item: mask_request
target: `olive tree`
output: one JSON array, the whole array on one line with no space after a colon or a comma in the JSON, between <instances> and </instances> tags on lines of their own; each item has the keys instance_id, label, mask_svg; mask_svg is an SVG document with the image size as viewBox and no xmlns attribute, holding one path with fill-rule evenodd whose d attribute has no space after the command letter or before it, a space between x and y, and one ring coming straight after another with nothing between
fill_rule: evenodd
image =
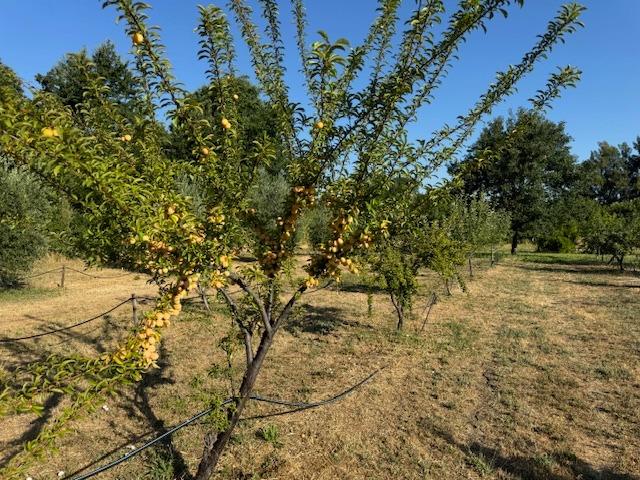
<instances>
[{"instance_id":1,"label":"olive tree","mask_svg":"<svg viewBox=\"0 0 640 480\"><path fill-rule=\"evenodd\" d=\"M226 421L205 437L201 461L194 478L210 478L244 410L272 343L307 289L325 278L339 278L343 270L359 271L352 258L384 237L389 227L385 212L400 201L466 141L474 128L556 44L577 27L582 6L565 5L521 61L501 72L477 102L452 125L445 125L428 138L410 143L405 130L423 106L428 104L470 32L487 27L491 19L522 0L465 0L449 15L441 0L418 1L408 18L400 18L400 0L380 0L377 16L363 42L349 49L346 39L331 40L324 32L310 45L305 34L306 18L301 0L291 1L309 105L292 103L284 74L284 49L277 1L259 1L266 28L262 35L245 0L230 0L229 6L251 55L255 75L271 107L276 127L276 137L255 140L249 149L239 141L242 137L232 78L236 77L234 43L224 11L214 6L200 7L198 55L206 64L212 88L217 88L215 118L206 118L196 97L187 94L174 78L157 29L147 25L146 4L132 0L107 0L104 6L115 7L132 41L136 81L140 84L141 113L133 119L125 118L109 98L108 89L86 57L79 69L88 81L79 117L72 115L55 97L36 90L29 99L3 87L0 92L0 148L66 193L86 225L79 243L86 258L148 273L161 290L155 307L116 349L95 358L50 358L31 365L4 381L0 404L1 413L41 410L46 396L62 390L70 399L20 456L14 457L1 473L5 478L21 474L28 456L46 450L74 417L120 385L137 381L157 363L162 336L181 309L181 300L204 278L224 298L244 341L245 371L232 403L221 412ZM308 259L305 276L292 291L284 291L282 277L295 256L297 222L304 212L316 204L326 206L330 239ZM246 194L257 179L255 173L277 154L290 188L275 219L259 215ZM184 158L166 158L156 117L162 113L192 140ZM568 66L552 76L533 101L545 105L578 76L575 70ZM176 186L183 177L197 179L201 187L197 201ZM245 267L233 265L233 255L249 248L257 261ZM228 293L232 283L246 295L240 304ZM224 135L211 135L212 127Z\"/></svg>"}]
</instances>

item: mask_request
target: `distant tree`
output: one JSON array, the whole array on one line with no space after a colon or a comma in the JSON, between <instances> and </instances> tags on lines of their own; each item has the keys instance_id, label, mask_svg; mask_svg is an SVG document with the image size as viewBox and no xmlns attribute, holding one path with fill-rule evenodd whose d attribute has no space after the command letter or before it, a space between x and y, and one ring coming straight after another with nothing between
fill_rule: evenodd
<instances>
[{"instance_id":1,"label":"distant tree","mask_svg":"<svg viewBox=\"0 0 640 480\"><path fill-rule=\"evenodd\" d=\"M87 80L87 69L103 79L103 84L106 88L103 93L108 100L119 106L121 111L131 120L141 107L138 97L140 90L138 81L125 61L118 55L112 42L107 41L96 48L90 57L85 49L75 53L69 53L45 74L37 74L35 78L40 84L43 91L51 93L57 96L63 104L70 107L75 111L81 106L85 94L91 87Z\"/></svg>"},{"instance_id":2,"label":"distant tree","mask_svg":"<svg viewBox=\"0 0 640 480\"><path fill-rule=\"evenodd\" d=\"M625 161L628 175L628 189L627 198L631 199L640 197L640 136L637 136L635 141L633 143L633 147L631 147L625 143L620 146L621 153Z\"/></svg>"},{"instance_id":3,"label":"distant tree","mask_svg":"<svg viewBox=\"0 0 640 480\"><path fill-rule=\"evenodd\" d=\"M494 207L508 212L511 218L512 242L511 253L515 254L522 238L531 232L536 222L542 217L547 203L558 197L570 187L575 177L575 160L570 151L570 137L565 133L564 123L555 123L535 112L521 109L507 119L499 117L489 123L469 150L466 158L451 165L450 173L460 178L463 183L462 190L469 195L486 195ZM472 164L479 164L478 168L467 168Z\"/></svg>"},{"instance_id":4,"label":"distant tree","mask_svg":"<svg viewBox=\"0 0 640 480\"><path fill-rule=\"evenodd\" d=\"M576 189L546 204L545 211L534 227L533 236L538 251L547 252L554 252L571 253L576 251L583 240L582 236L585 227L598 212L600 206L595 200L579 195Z\"/></svg>"},{"instance_id":5,"label":"distant tree","mask_svg":"<svg viewBox=\"0 0 640 480\"><path fill-rule=\"evenodd\" d=\"M591 152L589 159L580 164L579 173L581 193L605 205L610 205L614 203L632 199L640 196L640 137L634 144L636 154L628 144L624 143L616 147L606 142L600 142L596 151Z\"/></svg>"},{"instance_id":6,"label":"distant tree","mask_svg":"<svg viewBox=\"0 0 640 480\"><path fill-rule=\"evenodd\" d=\"M621 154L620 149L605 142L600 142L596 151L591 152L589 159L585 161L580 165L581 181L586 195L602 204L608 205L624 200L627 194L629 187L629 178L625 161Z\"/></svg>"},{"instance_id":7,"label":"distant tree","mask_svg":"<svg viewBox=\"0 0 640 480\"><path fill-rule=\"evenodd\" d=\"M223 91L216 82L198 89L188 95L189 99L198 105L203 109L203 117L209 120L213 125L217 125L222 115L221 106L230 102L237 111L240 124L241 142L244 148L248 152L252 149L254 142L260 142L273 141L277 135L275 117L273 107L261 98L259 89L249 81L248 77L234 77L224 80L229 86ZM167 149L168 155L177 158L187 158L196 146L190 135L187 118L176 120L171 128L169 142ZM281 159L278 163L278 156L274 156L267 162L265 171L269 173L282 173ZM206 133L215 138L221 138L222 134L218 128L212 128ZM218 98L222 95L228 95L225 99ZM234 94L223 93L230 90Z\"/></svg>"},{"instance_id":8,"label":"distant tree","mask_svg":"<svg viewBox=\"0 0 640 480\"><path fill-rule=\"evenodd\" d=\"M609 263L615 263L621 271L624 270L624 263L625 257L636 249L640 247L640 198L603 206L595 213L585 225L583 234L585 239L586 250L598 254L611 256Z\"/></svg>"}]
</instances>

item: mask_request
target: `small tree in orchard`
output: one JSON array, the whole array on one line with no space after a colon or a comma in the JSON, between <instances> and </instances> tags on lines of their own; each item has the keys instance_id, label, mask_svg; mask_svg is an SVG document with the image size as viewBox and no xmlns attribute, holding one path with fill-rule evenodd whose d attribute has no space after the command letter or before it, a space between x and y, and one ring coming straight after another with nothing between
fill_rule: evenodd
<instances>
[{"instance_id":1,"label":"small tree in orchard","mask_svg":"<svg viewBox=\"0 0 640 480\"><path fill-rule=\"evenodd\" d=\"M275 337L306 290L325 278L339 278L343 270L357 271L356 262L348 260L380 241L390 227L385 212L398 203L465 142L476 124L567 34L575 30L582 7L572 4L565 6L521 62L501 72L474 106L453 125L446 125L426 139L411 144L405 131L421 106L427 105L465 39L512 3L508 0L463 1L458 10L447 16L442 1L419 1L404 23L399 20L399 0L379 1L378 14L362 44L349 49L345 40L332 41L323 33L309 47L305 32L306 18L301 0L291 2L310 105L292 103L284 77L284 50L276 1L261 0L266 27L263 39L244 0L231 0L229 5L251 54L255 74L273 112L277 138L256 139L248 149L243 143L235 90L234 44L225 15L218 7L200 7L198 56L206 63L216 104L214 119L208 118L195 96L186 94L174 79L156 29L146 25L146 4L131 0L107 0L104 5L116 7L132 41L141 112L130 120L114 103L105 84L86 57L79 67L89 86L76 116L53 96L37 90L29 99L4 86L0 91L0 149L66 193L75 208L82 212L85 228L79 242L86 259L148 273L161 289L156 305L120 346L98 357L51 358L32 364L2 380L1 414L41 410L47 396L62 390L70 399L34 440L2 470L3 479L22 475L28 456L44 451L77 415L98 401L104 393L137 380L157 362L163 334L181 309L181 300L204 278L225 299L245 346L245 371L231 406L222 413L225 423L207 435L195 479L210 478L241 416ZM282 279L298 242L295 232L300 216L317 203L326 207L330 238L308 261L305 277L285 296ZM277 155L290 189L275 220L260 216L245 193L256 187L257 171ZM168 158L162 144L166 136L156 117L160 111L191 140L183 158ZM545 105L577 77L570 67L553 76L534 101ZM258 261L245 267L232 264L233 254L249 249ZM179 179L198 179L198 201L181 190ZM239 303L227 291L230 284L237 285L246 297Z\"/></svg>"},{"instance_id":2,"label":"small tree in orchard","mask_svg":"<svg viewBox=\"0 0 640 480\"><path fill-rule=\"evenodd\" d=\"M625 258L640 246L640 198L597 208L592 215L584 224L582 230L586 251L602 255L610 255L609 263L615 263L622 272Z\"/></svg>"},{"instance_id":3,"label":"small tree in orchard","mask_svg":"<svg viewBox=\"0 0 640 480\"><path fill-rule=\"evenodd\" d=\"M480 198L473 198L465 203L464 200L458 202L457 207L460 211L459 214L461 218L459 234L463 242L467 244L468 248L468 257L469 275L473 277L472 259L482 248L490 247L491 251L491 265L493 265L495 260L495 246L508 238L510 227L510 216L504 212L493 209L490 205L487 200Z\"/></svg>"}]
</instances>

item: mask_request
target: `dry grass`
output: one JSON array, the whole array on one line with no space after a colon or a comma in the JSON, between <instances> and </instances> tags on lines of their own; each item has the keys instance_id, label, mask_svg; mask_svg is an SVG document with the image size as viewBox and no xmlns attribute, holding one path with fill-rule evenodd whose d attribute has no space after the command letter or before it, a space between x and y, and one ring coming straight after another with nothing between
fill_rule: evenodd
<instances>
[{"instance_id":1,"label":"dry grass","mask_svg":"<svg viewBox=\"0 0 640 480\"><path fill-rule=\"evenodd\" d=\"M356 282L348 282L342 291L327 289L308 295L295 319L280 334L258 383L259 394L306 401L328 397L382 366L387 366L373 381L339 403L295 415L247 421L238 430L222 462L219 478L231 479L448 479L471 478L520 479L639 479L640 465L640 278L595 265L525 263L508 260L496 268L480 270L466 293L457 292L434 306L425 334L414 333L422 318L413 318L404 334L395 333L392 308L383 293L375 292L373 317L367 317L366 293ZM60 442L60 451L32 469L34 479L53 478L58 470L72 472L103 456L114 458L126 452L129 444L140 444L139 434L154 434L204 408L214 395L227 395L227 382L220 373L226 359L216 344L228 331L230 322L219 305L210 317L195 306L187 309L165 339L161 368L148 375L144 384L106 401L109 411L100 410L74 424L75 431ZM142 280L99 281L83 277L73 280L62 293L39 284L39 294L16 299L0 297L2 336L20 334L40 324L21 320L28 313L36 317L80 319L135 293L153 292ZM193 469L198 460L206 425L195 425L176 434L171 443L146 453L100 477L168 479L185 464ZM4 361L10 365L45 351L103 349L126 331L127 311L93 332L80 331L57 340L5 352ZM35 419L25 416L0 421L0 462L41 427ZM420 280L428 285L414 310L421 316L429 291L439 283L427 274ZM272 411L271 407L252 405L247 415ZM238 349L235 376L239 376L242 351Z\"/></svg>"}]
</instances>

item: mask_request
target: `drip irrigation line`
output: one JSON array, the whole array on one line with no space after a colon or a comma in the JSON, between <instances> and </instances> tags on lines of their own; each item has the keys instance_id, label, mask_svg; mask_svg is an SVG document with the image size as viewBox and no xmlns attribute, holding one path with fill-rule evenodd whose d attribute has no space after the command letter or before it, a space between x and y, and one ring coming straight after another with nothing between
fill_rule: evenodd
<instances>
[{"instance_id":1,"label":"drip irrigation line","mask_svg":"<svg viewBox=\"0 0 640 480\"><path fill-rule=\"evenodd\" d=\"M312 403L296 402L290 402L281 400L265 398L255 395L251 397L254 400L269 403L294 407L294 408L280 412L276 412L268 414L258 415L244 418L243 420L253 420L285 415L319 407L336 402L340 400L371 380L377 374L387 366L385 366L373 372L365 378L347 389L332 397L324 400Z\"/></svg>"},{"instance_id":2,"label":"drip irrigation line","mask_svg":"<svg viewBox=\"0 0 640 480\"><path fill-rule=\"evenodd\" d=\"M201 411L158 436L111 462L89 472L75 477L69 476L64 479L81 480L86 480L117 466L118 465L129 460L139 453L150 447L179 430L192 424L221 406L231 403L235 399L231 398L227 398L220 404ZM240 420L244 421L262 418L266 418L272 416L289 414L326 405L337 401L343 398L372 379L376 375L386 367L383 367L375 371L359 382L353 385L347 389L327 399L313 403L295 402L288 401L263 397L259 395L250 395L249 399L261 402L278 405L291 406L296 408L288 410L260 416L247 417Z\"/></svg>"},{"instance_id":3,"label":"drip irrigation line","mask_svg":"<svg viewBox=\"0 0 640 480\"><path fill-rule=\"evenodd\" d=\"M198 413L170 429L164 433L147 442L141 446L127 453L123 456L90 472L73 478L73 480L85 480L110 469L130 459L134 456L170 435L183 428L193 423L204 416L212 412L218 406L211 407ZM221 406L232 402L234 400L229 398L223 401L219 406ZM65 477L65 480L71 478L73 477Z\"/></svg>"},{"instance_id":4,"label":"drip irrigation line","mask_svg":"<svg viewBox=\"0 0 640 480\"><path fill-rule=\"evenodd\" d=\"M5 343L9 343L33 339L69 330L88 323L96 320L112 312L121 306L131 301L130 298L122 302L121 302L110 309L100 314L90 318L74 324L57 329L37 334L22 337L6 338L0 339L0 344Z\"/></svg>"}]
</instances>

